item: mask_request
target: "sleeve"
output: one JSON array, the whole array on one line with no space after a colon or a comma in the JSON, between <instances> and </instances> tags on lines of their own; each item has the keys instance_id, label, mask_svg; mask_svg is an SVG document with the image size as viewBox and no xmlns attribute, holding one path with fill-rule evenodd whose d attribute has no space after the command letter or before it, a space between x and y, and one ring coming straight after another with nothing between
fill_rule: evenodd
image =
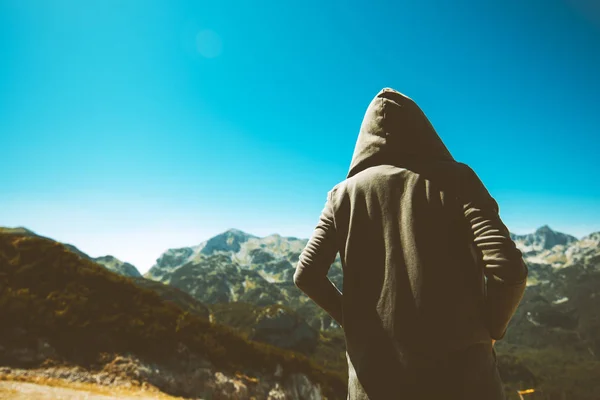
<instances>
[{"instance_id":1,"label":"sleeve","mask_svg":"<svg viewBox=\"0 0 600 400\"><path fill-rule=\"evenodd\" d=\"M528 269L523 259L522 254L511 238L509 231L500 218L498 204L491 196L479 178L472 169L468 168L468 175L465 180L468 187L467 194L463 203L464 215L470 226L472 234L475 251L484 269L486 280L485 318L492 339L499 340L505 336L508 325L518 306L524 294L528 273Z\"/></svg>"},{"instance_id":2,"label":"sleeve","mask_svg":"<svg viewBox=\"0 0 600 400\"><path fill-rule=\"evenodd\" d=\"M315 229L305 248L300 255L294 276L294 282L297 287L334 318L338 324L342 325L342 294L332 282L328 279L327 275L338 251L337 246L336 235L331 198L331 192L329 192L326 203Z\"/></svg>"}]
</instances>

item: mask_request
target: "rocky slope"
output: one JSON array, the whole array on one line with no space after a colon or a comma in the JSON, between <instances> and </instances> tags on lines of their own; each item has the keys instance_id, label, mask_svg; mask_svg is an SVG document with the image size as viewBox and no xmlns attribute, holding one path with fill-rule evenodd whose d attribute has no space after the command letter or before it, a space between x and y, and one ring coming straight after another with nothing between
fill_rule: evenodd
<instances>
[{"instance_id":1,"label":"rocky slope","mask_svg":"<svg viewBox=\"0 0 600 400\"><path fill-rule=\"evenodd\" d=\"M589 354L600 360L600 320L597 313L600 308L600 232L593 233L579 240L567 235L555 232L546 226L539 229L533 235L517 236L515 240L524 253L529 268L528 289L507 333L507 342L534 347L542 347L555 346Z\"/></svg>"},{"instance_id":2,"label":"rocky slope","mask_svg":"<svg viewBox=\"0 0 600 400\"><path fill-rule=\"evenodd\" d=\"M313 328L320 329L328 329L337 326L328 315L321 310L297 289L293 283L293 276L298 257L308 240L289 237L283 237L276 234L261 238L237 230L231 229L195 246L168 250L160 256L155 265L145 274L146 278L172 285L185 291L203 303L210 304L229 302L246 302L261 306L280 304L293 309L306 319ZM341 263L338 257L330 269L329 276L338 287L342 288L342 272Z\"/></svg>"},{"instance_id":3,"label":"rocky slope","mask_svg":"<svg viewBox=\"0 0 600 400\"><path fill-rule=\"evenodd\" d=\"M554 231L547 224L537 229L534 233L532 233L523 235L511 234L511 237L525 255L532 255L543 251L552 249L554 246L559 245L567 246L577 241L575 237L570 235Z\"/></svg>"},{"instance_id":4,"label":"rocky slope","mask_svg":"<svg viewBox=\"0 0 600 400\"><path fill-rule=\"evenodd\" d=\"M241 373L223 372L203 358L196 358L188 362L185 368L162 364L145 362L134 356L128 355L110 357L97 367L85 368L78 366L48 366L28 369L0 367L0 384L12 383L13 392L10 397L4 397L1 389L0 398L45 399L144 399L160 400L188 398L223 400L241 400L254 399L277 400L320 400L324 398L319 386L314 384L304 373L292 373L283 378L283 369L279 365L272 373L256 374L251 376ZM17 383L34 382L52 385L48 387L23 387ZM168 396L164 393L170 393L179 397ZM64 390L55 390L60 386ZM18 396L26 393L30 396Z\"/></svg>"}]
</instances>

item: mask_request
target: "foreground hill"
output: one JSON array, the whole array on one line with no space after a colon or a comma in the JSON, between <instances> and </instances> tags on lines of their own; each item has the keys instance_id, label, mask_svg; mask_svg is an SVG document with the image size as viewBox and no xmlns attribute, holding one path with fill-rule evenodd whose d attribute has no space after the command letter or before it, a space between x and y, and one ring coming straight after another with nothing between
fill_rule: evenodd
<instances>
[{"instance_id":1,"label":"foreground hill","mask_svg":"<svg viewBox=\"0 0 600 400\"><path fill-rule=\"evenodd\" d=\"M67 249L83 258L87 259L101 265L106 268L120 275L132 277L140 277L142 276L135 266L129 263L120 260L110 255L103 256L94 258L85 253L73 245L69 244L63 244ZM0 227L0 234L18 234L31 237L33 236L38 237L43 237L30 230L23 227L10 228L8 227Z\"/></svg>"},{"instance_id":2,"label":"foreground hill","mask_svg":"<svg viewBox=\"0 0 600 400\"><path fill-rule=\"evenodd\" d=\"M186 311L208 319L210 312L206 306L196 300L187 293L171 285L164 285L155 281L144 279L136 268L132 265L109 255L95 258L90 256L72 244L63 244L66 249L82 258L93 262L107 269L120 275L133 278L134 282L140 287L153 290L157 293L165 300L174 303ZM37 234L32 231L22 227L14 228L0 227L0 234L15 234L52 240Z\"/></svg>"},{"instance_id":3,"label":"foreground hill","mask_svg":"<svg viewBox=\"0 0 600 400\"><path fill-rule=\"evenodd\" d=\"M233 379L241 380L247 397L253 396L264 397L271 391L280 391L282 398L300 398L298 393L309 393L317 399L321 392L329 398L345 398L344 375L326 371L303 356L267 345L249 341L229 328L213 323L162 298L155 291L138 286L132 279L120 276L73 252L63 245L49 239L22 233L0 233L0 321L0 365L33 368L47 362L84 367L88 375L100 370L105 376L115 369L138 380L145 380L174 395L215 397L221 381L231 388Z\"/></svg>"}]
</instances>

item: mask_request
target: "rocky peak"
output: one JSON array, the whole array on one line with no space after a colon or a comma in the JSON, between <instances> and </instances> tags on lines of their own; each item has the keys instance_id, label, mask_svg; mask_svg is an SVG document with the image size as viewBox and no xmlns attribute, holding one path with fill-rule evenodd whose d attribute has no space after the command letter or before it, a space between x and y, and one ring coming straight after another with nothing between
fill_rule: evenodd
<instances>
[{"instance_id":1,"label":"rocky peak","mask_svg":"<svg viewBox=\"0 0 600 400\"><path fill-rule=\"evenodd\" d=\"M555 231L547 225L545 225L537 229L534 233L522 235L511 234L512 239L516 242L517 246L525 253L529 253L530 254L552 249L555 245L562 245L567 246L577 241L575 237L570 235Z\"/></svg>"},{"instance_id":2,"label":"rocky peak","mask_svg":"<svg viewBox=\"0 0 600 400\"><path fill-rule=\"evenodd\" d=\"M583 241L592 242L596 242L599 246L600 244L600 232L595 232L591 234L586 236L581 240Z\"/></svg>"},{"instance_id":3,"label":"rocky peak","mask_svg":"<svg viewBox=\"0 0 600 400\"><path fill-rule=\"evenodd\" d=\"M110 255L98 257L93 259L93 261L104 266L106 268L114 272L124 276L133 277L141 277L141 275L137 268L131 264L120 260Z\"/></svg>"},{"instance_id":4,"label":"rocky peak","mask_svg":"<svg viewBox=\"0 0 600 400\"><path fill-rule=\"evenodd\" d=\"M205 242L200 253L208 255L218 251L233 252L238 252L241 248L241 244L246 242L255 236L236 229L230 229L225 232L214 237Z\"/></svg>"},{"instance_id":5,"label":"rocky peak","mask_svg":"<svg viewBox=\"0 0 600 400\"><path fill-rule=\"evenodd\" d=\"M538 228L535 232L535 233L539 235L549 234L556 233L549 227L550 226L546 224Z\"/></svg>"},{"instance_id":6,"label":"rocky peak","mask_svg":"<svg viewBox=\"0 0 600 400\"><path fill-rule=\"evenodd\" d=\"M177 267L181 265L187 261L190 256L194 253L193 249L189 247L170 249L165 252L157 259L155 267L163 268L167 269Z\"/></svg>"}]
</instances>

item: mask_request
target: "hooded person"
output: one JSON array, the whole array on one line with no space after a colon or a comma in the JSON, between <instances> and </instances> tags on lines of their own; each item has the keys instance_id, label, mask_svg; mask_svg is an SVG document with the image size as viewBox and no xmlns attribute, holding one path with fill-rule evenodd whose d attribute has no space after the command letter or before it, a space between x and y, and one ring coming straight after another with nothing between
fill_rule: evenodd
<instances>
[{"instance_id":1,"label":"hooded person","mask_svg":"<svg viewBox=\"0 0 600 400\"><path fill-rule=\"evenodd\" d=\"M344 331L348 366L348 400L431 399L505 399L492 341L502 339L524 293L528 269L499 215L498 205L473 170L465 164L455 161L426 116L414 101L393 89L385 88L377 94L368 107L361 126L347 178L330 190L318 223L298 262L294 276L295 285L333 317ZM328 270L339 252L343 270L343 294L327 277Z\"/></svg>"}]
</instances>

